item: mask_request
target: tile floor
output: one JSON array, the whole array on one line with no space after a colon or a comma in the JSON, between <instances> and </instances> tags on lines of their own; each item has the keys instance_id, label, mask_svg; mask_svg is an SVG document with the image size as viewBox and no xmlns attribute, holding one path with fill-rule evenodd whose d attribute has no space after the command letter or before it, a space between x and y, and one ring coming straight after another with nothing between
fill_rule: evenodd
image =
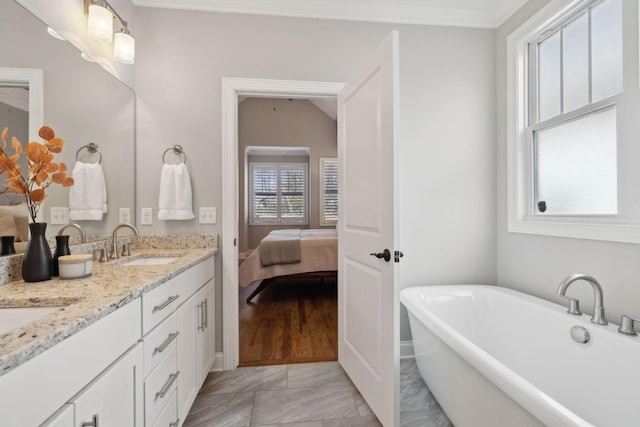
<instances>
[{"instance_id":1,"label":"tile floor","mask_svg":"<svg viewBox=\"0 0 640 427\"><path fill-rule=\"evenodd\" d=\"M233 371L211 373L205 382L185 422L184 427L211 427L215 426L242 427L246 426L277 427L372 427L381 426L377 419L337 362L316 363L237 368ZM401 427L453 427L423 382L413 359L401 360Z\"/></svg>"}]
</instances>

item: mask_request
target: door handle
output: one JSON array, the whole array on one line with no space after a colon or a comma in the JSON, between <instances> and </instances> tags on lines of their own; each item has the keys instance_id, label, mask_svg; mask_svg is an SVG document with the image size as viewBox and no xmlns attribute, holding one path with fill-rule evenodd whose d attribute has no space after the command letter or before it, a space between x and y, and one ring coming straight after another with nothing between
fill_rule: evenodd
<instances>
[{"instance_id":1,"label":"door handle","mask_svg":"<svg viewBox=\"0 0 640 427\"><path fill-rule=\"evenodd\" d=\"M387 262L389 262L391 258L391 253L388 249L384 249L384 251L383 252L375 253L371 253L370 255L380 259L384 259Z\"/></svg>"}]
</instances>

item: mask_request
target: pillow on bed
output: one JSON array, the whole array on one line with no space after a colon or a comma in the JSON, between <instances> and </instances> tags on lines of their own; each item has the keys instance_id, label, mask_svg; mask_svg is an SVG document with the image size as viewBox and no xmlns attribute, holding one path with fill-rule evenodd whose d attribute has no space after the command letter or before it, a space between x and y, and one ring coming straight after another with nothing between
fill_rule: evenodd
<instances>
[{"instance_id":1,"label":"pillow on bed","mask_svg":"<svg viewBox=\"0 0 640 427\"><path fill-rule=\"evenodd\" d=\"M29 226L28 228L29 221L29 217L26 215L14 215L14 220L18 233L17 240L25 242L29 240Z\"/></svg>"},{"instance_id":2,"label":"pillow on bed","mask_svg":"<svg viewBox=\"0 0 640 427\"><path fill-rule=\"evenodd\" d=\"M13 234L16 238L16 241L27 241L29 237L28 224L28 209L26 203L20 203L22 204L7 206L0 206L0 230L2 230L2 235L9 235ZM5 216L11 217L12 221L9 221ZM13 227L16 231L14 233L10 232ZM10 229L5 230L6 226Z\"/></svg>"},{"instance_id":3,"label":"pillow on bed","mask_svg":"<svg viewBox=\"0 0 640 427\"><path fill-rule=\"evenodd\" d=\"M15 236L15 239L18 239L18 231L15 223L13 214L8 211L0 211L0 236Z\"/></svg>"}]
</instances>

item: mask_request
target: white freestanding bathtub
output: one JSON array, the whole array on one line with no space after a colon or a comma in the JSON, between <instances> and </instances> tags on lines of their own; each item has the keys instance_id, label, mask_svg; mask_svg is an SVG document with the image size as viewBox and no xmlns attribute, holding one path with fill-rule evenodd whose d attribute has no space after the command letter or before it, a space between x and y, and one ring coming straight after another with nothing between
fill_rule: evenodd
<instances>
[{"instance_id":1,"label":"white freestanding bathtub","mask_svg":"<svg viewBox=\"0 0 640 427\"><path fill-rule=\"evenodd\" d=\"M400 300L408 309L417 365L428 387L456 427L594 426L601 427L640 427L640 336L627 336L618 332L616 325L601 326L591 323L588 315L576 316L568 314L563 306L505 288L481 285L417 286L401 290ZM591 337L587 343L577 343L569 333L573 326L586 329ZM582 301L582 308L588 307L591 301Z\"/></svg>"}]
</instances>

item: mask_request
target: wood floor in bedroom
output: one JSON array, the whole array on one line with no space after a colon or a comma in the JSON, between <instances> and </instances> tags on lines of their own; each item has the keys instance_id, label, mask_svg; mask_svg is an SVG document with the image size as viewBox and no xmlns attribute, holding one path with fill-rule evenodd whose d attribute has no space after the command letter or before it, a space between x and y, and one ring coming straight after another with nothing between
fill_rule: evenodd
<instances>
[{"instance_id":1,"label":"wood floor in bedroom","mask_svg":"<svg viewBox=\"0 0 640 427\"><path fill-rule=\"evenodd\" d=\"M257 287L257 283L239 291L239 314L240 366L251 366L329 361L338 360L337 282L335 278L291 279L282 278L276 280L248 303L245 298Z\"/></svg>"}]
</instances>

